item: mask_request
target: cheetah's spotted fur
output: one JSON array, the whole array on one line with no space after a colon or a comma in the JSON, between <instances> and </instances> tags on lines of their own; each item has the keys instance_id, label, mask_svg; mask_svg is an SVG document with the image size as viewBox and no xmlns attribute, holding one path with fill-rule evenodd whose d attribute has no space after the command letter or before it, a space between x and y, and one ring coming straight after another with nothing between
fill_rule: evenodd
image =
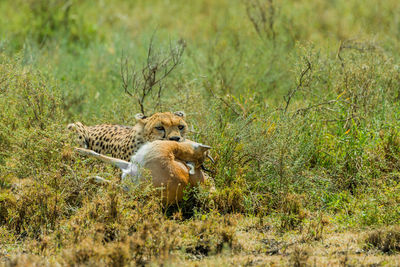
<instances>
[{"instance_id":1,"label":"cheetah's spotted fur","mask_svg":"<svg viewBox=\"0 0 400 267\"><path fill-rule=\"evenodd\" d=\"M156 140L166 140L181 141L185 140L187 125L184 119L185 114L182 112L169 113L171 112L165 112L163 113L156 113L151 116L146 117L141 114L136 114L137 123L134 127L127 126L104 124L92 126L86 126L79 122L69 124L68 129L75 131L78 135L78 142L80 146L93 150L101 154L111 154L113 157L125 160L129 160L131 156L137 152L137 151L144 143Z\"/></svg>"}]
</instances>

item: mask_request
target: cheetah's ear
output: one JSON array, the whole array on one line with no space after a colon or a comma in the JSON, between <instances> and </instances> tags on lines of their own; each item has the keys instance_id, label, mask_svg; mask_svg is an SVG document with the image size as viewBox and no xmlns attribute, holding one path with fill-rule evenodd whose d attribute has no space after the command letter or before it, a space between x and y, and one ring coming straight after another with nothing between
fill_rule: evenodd
<instances>
[{"instance_id":1,"label":"cheetah's ear","mask_svg":"<svg viewBox=\"0 0 400 267\"><path fill-rule=\"evenodd\" d=\"M147 118L147 116L143 115L145 114L139 113L135 115L135 119L138 121L140 121Z\"/></svg>"},{"instance_id":2,"label":"cheetah's ear","mask_svg":"<svg viewBox=\"0 0 400 267\"><path fill-rule=\"evenodd\" d=\"M178 111L174 112L174 114L180 117L185 118L186 116L185 112L181 111Z\"/></svg>"}]
</instances>

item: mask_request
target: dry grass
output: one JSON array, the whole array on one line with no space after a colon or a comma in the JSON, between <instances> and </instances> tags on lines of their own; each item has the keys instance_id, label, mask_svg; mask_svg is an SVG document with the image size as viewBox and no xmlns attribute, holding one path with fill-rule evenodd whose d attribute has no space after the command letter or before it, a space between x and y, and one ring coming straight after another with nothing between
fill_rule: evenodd
<instances>
[{"instance_id":1,"label":"dry grass","mask_svg":"<svg viewBox=\"0 0 400 267\"><path fill-rule=\"evenodd\" d=\"M204 220L183 222L173 221L155 226L148 225L132 236L118 241L99 242L90 235L67 249L63 249L55 253L49 246L50 239L43 238L40 243L34 243L28 252L25 248L16 249L10 253L3 249L2 256L2 264L6 266L25 266L29 264L36 267L45 264L80 265L119 266L163 263L168 266L229 266L233 265L260 266L379 266L397 266L400 262L398 254L389 253L383 253L379 249L369 250L364 249L364 236L371 236L370 232L359 231L355 232L343 231L330 227L322 239L304 242L301 232L287 233L283 235L272 227L259 227L257 219L252 219L241 216L226 217L215 215ZM96 230L99 234L105 230L98 226ZM163 238L156 237L162 233ZM38 254L31 253L38 250Z\"/></svg>"},{"instance_id":2,"label":"dry grass","mask_svg":"<svg viewBox=\"0 0 400 267\"><path fill-rule=\"evenodd\" d=\"M400 250L400 227L396 226L397 227L393 227L386 229L380 229L370 232L365 239L365 248L369 250L374 249L378 250L384 253L393 254L397 254Z\"/></svg>"}]
</instances>

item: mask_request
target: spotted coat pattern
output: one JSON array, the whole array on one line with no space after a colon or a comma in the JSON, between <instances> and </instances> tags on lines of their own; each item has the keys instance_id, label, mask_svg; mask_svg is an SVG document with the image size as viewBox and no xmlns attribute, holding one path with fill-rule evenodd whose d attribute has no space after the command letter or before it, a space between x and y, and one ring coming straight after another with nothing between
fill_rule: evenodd
<instances>
[{"instance_id":1,"label":"spotted coat pattern","mask_svg":"<svg viewBox=\"0 0 400 267\"><path fill-rule=\"evenodd\" d=\"M180 142L185 140L187 129L187 125L184 119L185 115L182 111L172 113L168 112L160 113L156 113L151 116L146 117L141 114L135 116L137 122L135 126L128 126L105 124L90 126L83 125L80 121L68 125L68 129L77 133L78 141L80 146L97 152L101 154L109 154L113 157L129 161L132 155L135 154L144 143L159 140L171 140Z\"/></svg>"}]
</instances>

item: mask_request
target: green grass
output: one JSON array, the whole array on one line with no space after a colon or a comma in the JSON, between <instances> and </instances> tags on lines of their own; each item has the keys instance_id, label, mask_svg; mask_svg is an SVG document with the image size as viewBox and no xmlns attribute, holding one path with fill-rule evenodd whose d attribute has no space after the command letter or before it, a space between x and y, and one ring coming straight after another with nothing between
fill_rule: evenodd
<instances>
[{"instance_id":1,"label":"green grass","mask_svg":"<svg viewBox=\"0 0 400 267\"><path fill-rule=\"evenodd\" d=\"M378 228L366 239L359 235L360 248L378 247L375 252L368 252L370 263L396 265L398 240L389 240L390 245L384 245L386 229L396 232L400 219L400 130L399 126L400 38L400 4L396 0L378 1L320 1L243 1L207 0L188 3L184 1L105 1L18 0L0 2L0 239L0 255L6 264L28 261L70 264L156 264L166 260L171 265L202 261L210 265L230 264L228 255L234 255L242 264L290 264L311 263L319 254L301 246L316 244L321 240L328 240L337 231L344 234ZM152 196L153 188L127 193L117 188L98 187L90 183L88 177L95 175L116 179L118 171L99 162L73 154L74 139L66 130L66 125L76 120L89 124L112 123L131 125L135 123L134 116L140 109L136 100L124 93L120 71L122 57L127 57L138 69L143 66L152 37L155 51L164 56L171 45L182 39L187 43L181 64L165 79L161 107L156 107L156 98L149 98L146 103L147 112L185 110L191 130L189 138L210 145L217 164L206 163L215 178L216 192L211 193L201 187L188 194L180 207L165 208ZM257 257L276 247L282 260L267 258L259 263ZM320 264L336 264L337 256L330 256ZM353 264L364 264L355 254L348 256ZM283 259L285 245L291 257L290 262ZM290 236L296 240L296 248L289 244ZM23 250L28 252L27 260L20 256Z\"/></svg>"}]
</instances>

